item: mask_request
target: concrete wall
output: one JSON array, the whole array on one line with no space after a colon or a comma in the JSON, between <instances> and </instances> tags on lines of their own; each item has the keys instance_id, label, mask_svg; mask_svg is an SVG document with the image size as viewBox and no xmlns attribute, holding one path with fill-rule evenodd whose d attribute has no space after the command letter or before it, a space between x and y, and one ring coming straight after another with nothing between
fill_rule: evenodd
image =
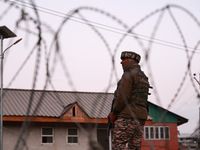
<instances>
[{"instance_id":1,"label":"concrete wall","mask_svg":"<svg viewBox=\"0 0 200 150\"><path fill-rule=\"evenodd\" d=\"M91 137L93 141L97 141L96 130L92 130L91 126L89 129L86 125L83 129L85 130L79 130L78 136L79 140L78 139L78 144L68 144L66 140L67 138L67 128L73 128L77 127L76 125L72 124L69 125L65 124L37 124L31 124L31 125L21 137L24 139L19 142L18 142L19 136L20 138L19 133L21 129L21 125L12 124L8 123L10 124L5 124L3 130L3 149L6 150L14 150L16 143L20 143L19 144L19 150L28 150L26 149L33 150L66 150L64 149L71 150L87 150L89 149L88 142L88 137ZM54 128L54 142L51 144L42 143L41 134L41 128L43 127L50 127Z\"/></svg>"}]
</instances>

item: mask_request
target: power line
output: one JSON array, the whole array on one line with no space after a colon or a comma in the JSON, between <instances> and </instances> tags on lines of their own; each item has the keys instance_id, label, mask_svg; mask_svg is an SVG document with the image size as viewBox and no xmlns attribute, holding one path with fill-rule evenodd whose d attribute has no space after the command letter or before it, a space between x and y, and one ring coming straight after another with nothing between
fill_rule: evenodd
<instances>
[{"instance_id":1,"label":"power line","mask_svg":"<svg viewBox=\"0 0 200 150\"><path fill-rule=\"evenodd\" d=\"M136 37L144 41L153 42L153 43L169 47L177 49L184 50L185 52L186 48L183 45L172 42L167 41L159 39L149 37L141 34L135 33L127 33L127 31L111 26L110 26L103 24L95 22L90 20L85 20L94 26L95 27L115 33L124 35L125 33L126 35L127 36L136 38L134 37ZM50 9L36 5L22 1L18 0L14 1L10 0L7 0L8 2L18 4L16 5L21 5L28 8L33 9L33 6L37 8L38 11L49 14L50 15L56 16L58 17L65 18L70 15L61 12ZM70 19L71 20L79 23L88 25L85 21L84 19L78 17L70 16L69 20ZM193 52L193 50L200 50L200 49L196 49L188 46L187 49L188 51ZM200 52L196 52L198 51L194 52L200 54Z\"/></svg>"}]
</instances>

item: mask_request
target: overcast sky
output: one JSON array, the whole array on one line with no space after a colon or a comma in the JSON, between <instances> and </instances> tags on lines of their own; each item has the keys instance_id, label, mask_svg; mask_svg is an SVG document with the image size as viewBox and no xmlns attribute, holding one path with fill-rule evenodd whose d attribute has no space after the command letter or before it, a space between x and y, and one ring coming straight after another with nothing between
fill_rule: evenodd
<instances>
[{"instance_id":1,"label":"overcast sky","mask_svg":"<svg viewBox=\"0 0 200 150\"><path fill-rule=\"evenodd\" d=\"M189 74L188 67L189 57L191 58L189 71L196 74L199 81L200 67L200 48L197 44L200 39L200 24L198 19L200 18L200 0L152 0L154 1L142 0L138 1L134 0L94 0L53 1L45 0L35 1L39 18L28 0L23 3L19 1L6 1L0 0L0 26L6 26L15 33L18 37L4 40L4 49L17 39L22 38L23 40L5 53L4 66L4 87L24 89L43 89L45 84L46 74L46 70L45 58L49 56L49 70L51 74L51 80L53 87L49 85L47 89L94 92L114 92L117 82L120 78L122 73L122 68L120 64L120 55L122 51L127 50L138 52L142 57L141 66L148 76L151 84L154 88L151 92L150 101L188 119L189 122L179 127L180 133L192 133L197 126L199 119L199 100L196 95L200 88L197 83ZM38 40L38 29L36 26L40 20L42 32L41 51L34 47ZM59 28L61 29L58 36L59 50L56 47L54 37ZM134 29L122 39L122 43L119 42L129 28ZM22 7L26 20L20 20L22 12ZM35 68L38 62L37 78L35 78ZM62 21L69 17L62 26ZM114 58L114 68L112 62L112 55ZM173 4L167 9L167 4ZM18 28L15 27L18 20ZM57 49L60 53L55 53ZM13 2L14 5L10 6Z\"/></svg>"}]
</instances>

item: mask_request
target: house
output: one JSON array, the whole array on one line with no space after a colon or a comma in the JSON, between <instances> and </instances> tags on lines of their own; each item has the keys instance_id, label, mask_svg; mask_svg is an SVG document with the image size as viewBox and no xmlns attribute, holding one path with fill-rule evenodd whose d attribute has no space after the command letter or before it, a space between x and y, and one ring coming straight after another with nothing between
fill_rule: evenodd
<instances>
[{"instance_id":1,"label":"house","mask_svg":"<svg viewBox=\"0 0 200 150\"><path fill-rule=\"evenodd\" d=\"M196 150L200 148L199 143L199 133L196 133L200 131L198 130L196 130L193 134L187 133L183 133L179 135L178 136L178 141L179 145L181 148L181 150L189 150L187 149L192 150Z\"/></svg>"},{"instance_id":2,"label":"house","mask_svg":"<svg viewBox=\"0 0 200 150\"><path fill-rule=\"evenodd\" d=\"M77 150L86 150L95 146L101 146L103 149L108 150L108 143L104 142L107 136L107 116L110 111L111 104L113 97L113 93L76 92L62 91L36 90L12 89L4 89L3 98L3 148L7 150L24 150L28 149L33 150L62 150L66 149ZM156 150L168 149L173 150L178 150L177 126L186 123L188 120L178 115L164 109L154 104L149 102L149 116L144 128L144 136L142 146L142 150L149 150L153 148Z\"/></svg>"},{"instance_id":3,"label":"house","mask_svg":"<svg viewBox=\"0 0 200 150\"><path fill-rule=\"evenodd\" d=\"M176 114L165 109L154 104L149 102L149 113L150 119L149 119L145 122L144 131L144 137L142 143L142 150L152 150L150 149L159 150L176 150L180 149L179 145L178 144L178 132L177 127L189 121L187 119Z\"/></svg>"}]
</instances>

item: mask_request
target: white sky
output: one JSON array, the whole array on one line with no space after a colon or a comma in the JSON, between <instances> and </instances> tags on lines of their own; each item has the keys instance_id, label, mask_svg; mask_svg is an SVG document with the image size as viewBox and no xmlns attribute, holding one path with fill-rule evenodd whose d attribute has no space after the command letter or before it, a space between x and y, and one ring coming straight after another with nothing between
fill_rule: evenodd
<instances>
[{"instance_id":1,"label":"white sky","mask_svg":"<svg viewBox=\"0 0 200 150\"><path fill-rule=\"evenodd\" d=\"M69 21L65 23L59 35L60 49L63 58L73 86L69 82L69 76L66 76L60 61L54 62L52 57L49 64L51 69L53 64L56 64L56 68L52 78L52 81L56 90L70 90L96 92L105 92L109 84L110 75L112 68L112 63L108 49L96 33L81 19L79 15L75 14ZM127 36L118 49L115 58L115 65L117 74L117 78L112 75L112 85L107 92L115 92L116 84L122 73L119 56L123 50L132 50L141 54L142 58L141 67L150 76L149 80L154 88L151 92L152 94L149 98L150 101L165 108L171 103L180 86L187 68L188 61L186 52L184 49L183 42L171 16L168 11L165 11L162 19L154 38L156 39L149 52L149 62L146 62L144 56L144 48L131 36ZM198 20L200 16L200 0L152 0L154 1L142 0L138 1L134 0L112 0L108 1L104 0L85 0L61 1L37 0L36 5L38 6L40 18L43 24L50 26L56 32L64 18L64 14L68 14L73 10L82 7L98 8L113 15L124 22L129 28L147 15L156 10L162 8L168 4L175 4L184 8L191 12ZM20 38L24 39L6 52L4 62L4 87L7 87L9 83L29 54L37 40L37 36L25 32L22 28L27 28L37 34L36 28L32 21L21 22L19 25L20 29L15 30L15 23L21 16L21 3L18 2L19 9L15 7L9 8L9 5L12 1L5 2L0 0L0 26L4 25L17 34L17 37L12 39L14 41ZM172 105L169 109L173 112L188 119L189 122L179 127L180 133L192 133L196 127L199 119L199 100L188 73L179 94ZM119 40L122 37L125 30L121 25L106 15L90 9L80 9L79 13L92 23L107 42L113 55L113 53ZM200 25L193 20L190 15L178 7L170 7L171 11L178 23L184 36L187 46L194 48L200 38ZM33 85L34 70L36 58L36 49L9 88L31 89ZM47 45L42 44L41 61L36 84L36 89L43 89L45 81L45 47L49 53L53 37L50 31L46 26L42 26L42 37L45 41ZM149 43L149 39L161 13L156 13L134 28L134 32L141 38L142 45L147 48ZM191 72L197 74L198 80L200 71L199 65L200 47L191 59ZM26 6L25 10L31 17L35 18L34 12L29 6L29 1L25 1ZM4 39L4 49L12 43L9 39ZM55 47L53 47L51 56L55 55ZM195 87L199 90L198 84L194 81ZM192 55L192 49L189 49L189 55ZM2 15L3 11L6 14Z\"/></svg>"}]
</instances>

